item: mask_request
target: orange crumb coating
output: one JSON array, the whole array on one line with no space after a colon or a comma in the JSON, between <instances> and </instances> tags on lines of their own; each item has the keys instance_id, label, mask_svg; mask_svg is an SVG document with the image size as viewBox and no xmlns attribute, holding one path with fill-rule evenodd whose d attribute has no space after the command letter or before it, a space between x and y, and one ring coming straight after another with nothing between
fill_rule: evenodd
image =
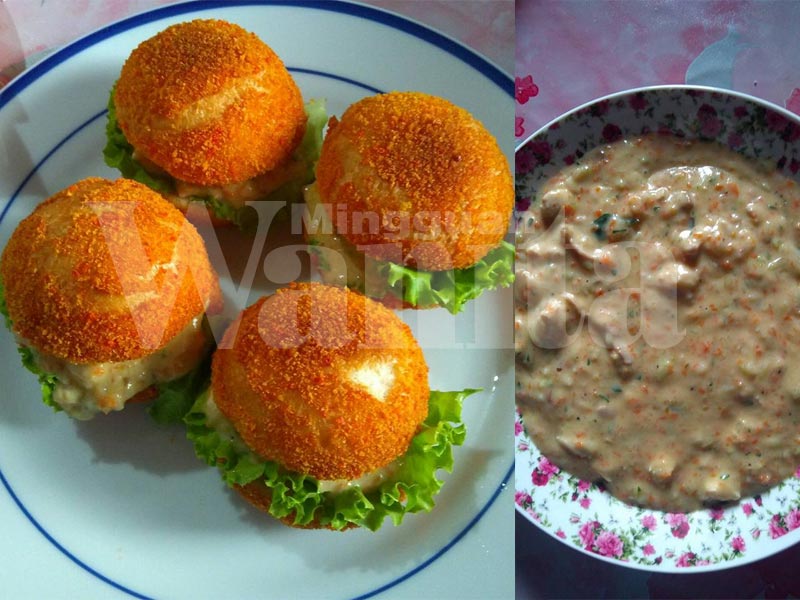
<instances>
[{"instance_id":1,"label":"orange crumb coating","mask_svg":"<svg viewBox=\"0 0 800 600\"><path fill-rule=\"evenodd\" d=\"M263 511L268 513L271 505L271 498L272 494L271 489L264 484L263 480L259 479L243 486L235 485L234 489L253 506ZM327 529L334 530L329 526L322 526L317 519L312 520L311 522L305 525L296 525L294 522L295 516L294 511L287 516L279 519L284 524L292 527L304 529ZM342 529L337 531L343 531L353 529L358 526L353 523L349 523Z\"/></svg>"},{"instance_id":2,"label":"orange crumb coating","mask_svg":"<svg viewBox=\"0 0 800 600\"><path fill-rule=\"evenodd\" d=\"M508 231L514 192L509 166L494 137L467 111L442 98L415 92L392 92L365 98L349 107L338 121L331 119L316 171L317 184L323 203L338 211L339 205L345 205L349 218L344 232L336 215L330 215L338 231L369 256L426 270L446 270L471 266L497 245ZM378 219L370 222L367 213L376 214Z\"/></svg>"},{"instance_id":3,"label":"orange crumb coating","mask_svg":"<svg viewBox=\"0 0 800 600\"><path fill-rule=\"evenodd\" d=\"M221 185L244 181L271 170L288 161L304 135L306 119L301 92L278 55L255 35L234 24L219 20L196 20L172 26L140 44L131 54L123 66L113 98L119 124L129 142L148 159L178 179L200 185Z\"/></svg>"},{"instance_id":4,"label":"orange crumb coating","mask_svg":"<svg viewBox=\"0 0 800 600\"><path fill-rule=\"evenodd\" d=\"M36 350L76 364L123 361L141 358L164 346L196 317L204 312L215 313L221 309L222 299L217 277L209 262L202 239L183 214L147 186L125 179L113 181L90 177L67 188L41 203L14 231L1 257L0 268L9 313L15 333Z\"/></svg>"},{"instance_id":5,"label":"orange crumb coating","mask_svg":"<svg viewBox=\"0 0 800 600\"><path fill-rule=\"evenodd\" d=\"M323 479L353 479L385 465L404 453L427 413L429 391L427 366L422 352L408 327L391 311L376 302L345 289L312 283L291 285L247 308L227 332L214 357L212 367L212 386L215 402L253 451L294 471ZM381 400L353 374L389 364L390 373L379 370L387 387Z\"/></svg>"}]
</instances>

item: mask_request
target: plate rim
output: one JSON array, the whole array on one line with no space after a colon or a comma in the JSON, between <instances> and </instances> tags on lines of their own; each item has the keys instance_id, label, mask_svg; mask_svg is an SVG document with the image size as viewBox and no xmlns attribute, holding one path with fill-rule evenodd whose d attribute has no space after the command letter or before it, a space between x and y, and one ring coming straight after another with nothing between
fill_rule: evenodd
<instances>
[{"instance_id":1,"label":"plate rim","mask_svg":"<svg viewBox=\"0 0 800 600\"><path fill-rule=\"evenodd\" d=\"M646 92L671 90L682 91L694 91L710 93L719 93L739 98L743 100L753 102L780 113L790 119L800 123L800 115L768 100L742 92L711 86L688 84L659 84L625 89L595 97L564 112L542 125L521 141L517 143L514 149L515 154L521 150L536 137L546 131L554 124L592 105L606 100L610 101L633 94Z\"/></svg>"},{"instance_id":2,"label":"plate rim","mask_svg":"<svg viewBox=\"0 0 800 600\"><path fill-rule=\"evenodd\" d=\"M186 0L173 4L157 7L130 15L94 30L65 45L58 48L35 64L21 72L0 90L0 110L12 99L47 72L87 48L138 26L192 12L241 7L282 7L309 10L318 10L343 14L383 24L429 43L450 54L470 66L513 98L514 94L514 81L511 76L487 58L446 34L434 28L394 12L350 0L245 0Z\"/></svg>"},{"instance_id":3,"label":"plate rim","mask_svg":"<svg viewBox=\"0 0 800 600\"><path fill-rule=\"evenodd\" d=\"M300 2L289 0L187 0L178 3L157 7L133 14L94 30L59 48L19 74L0 90L0 111L35 82L62 63L99 43L140 26L182 15L216 9L283 7L304 10L322 10L351 16L375 23L379 23L400 31L440 49L462 62L487 79L513 100L514 94L514 79L487 58L437 29L388 10L348 0L304 0ZM447 543L418 565L388 582L355 597L360 600L373 597L388 590L409 579L435 562L463 538L496 502L514 474L515 464L513 458L511 465L501 477L490 497L469 521ZM0 483L17 507L41 535L63 556L92 576L122 592L136 598L149 600L151 597L136 591L99 572L71 552L50 534L28 510L0 468ZM37 170L73 136L105 114L103 110L75 127L53 145L23 178L0 213L1 223L17 196ZM293 68L299 72L309 72L300 68Z\"/></svg>"}]
</instances>

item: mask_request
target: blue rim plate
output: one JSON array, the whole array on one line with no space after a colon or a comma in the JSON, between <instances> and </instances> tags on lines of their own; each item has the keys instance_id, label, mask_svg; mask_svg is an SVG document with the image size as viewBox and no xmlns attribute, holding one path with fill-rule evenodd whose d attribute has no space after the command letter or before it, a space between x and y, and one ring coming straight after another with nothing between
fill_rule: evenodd
<instances>
[{"instance_id":1,"label":"blue rim plate","mask_svg":"<svg viewBox=\"0 0 800 600\"><path fill-rule=\"evenodd\" d=\"M74 590L84 597L106 597L113 591L132 597L372 597L510 595L512 590L513 512L502 507L513 466L507 420L512 411L511 296L506 291L484 295L458 318L439 310L401 314L421 341L431 370L431 386L439 389L484 388L464 409L469 434L432 514L411 516L399 529L388 523L376 534L358 531L341 534L294 530L272 522L225 489L216 472L197 461L181 430L156 428L138 407L87 423L75 423L41 405L35 379L22 369L10 333L0 331L0 484L0 518L7 530L0 539L0 554L7 558L3 590L17 596ZM236 22L261 36L284 60L307 98L326 98L330 114L338 114L361 96L394 89L414 89L447 97L477 115L497 137L512 162L513 83L510 77L458 42L401 16L363 5L341 2L200 1L170 5L114 23L56 52L16 78L0 92L0 127L6 152L0 160L0 246L4 246L15 225L41 200L77 180L91 175L117 177L102 161L107 94L131 48L174 22L211 16ZM251 298L273 289L268 285L252 289Z\"/></svg>"}]
</instances>

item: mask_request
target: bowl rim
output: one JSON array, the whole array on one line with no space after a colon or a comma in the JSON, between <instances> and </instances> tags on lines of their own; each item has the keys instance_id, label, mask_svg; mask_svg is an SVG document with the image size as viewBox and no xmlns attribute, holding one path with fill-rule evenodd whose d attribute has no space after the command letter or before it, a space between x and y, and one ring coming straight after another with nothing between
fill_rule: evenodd
<instances>
[{"instance_id":1,"label":"bowl rim","mask_svg":"<svg viewBox=\"0 0 800 600\"><path fill-rule=\"evenodd\" d=\"M515 154L522 149L535 138L546 132L551 126L576 113L600 102L612 100L638 93L656 91L674 90L679 91L693 91L723 94L760 105L768 109L775 111L800 125L800 115L793 112L770 101L742 92L711 86L707 86L683 84L660 84L626 89L600 96L579 105L563 113L544 124L515 146Z\"/></svg>"},{"instance_id":2,"label":"bowl rim","mask_svg":"<svg viewBox=\"0 0 800 600\"><path fill-rule=\"evenodd\" d=\"M689 567L679 567L674 565L663 563L657 566L626 561L601 555L587 550L580 546L570 543L566 540L559 537L536 521L515 502L514 507L516 512L539 531L558 541L567 550L575 551L583 555L609 564L620 568L646 572L673 575L682 575L705 574L733 569L764 560L768 560L777 554L800 543L800 529L773 540L774 544L774 550L767 554L758 556L748 555L743 555L735 559L707 565L693 565ZM515 492L516 490L516 469L515 471Z\"/></svg>"},{"instance_id":3,"label":"bowl rim","mask_svg":"<svg viewBox=\"0 0 800 600\"><path fill-rule=\"evenodd\" d=\"M736 559L708 565L694 565L688 568L662 564L657 567L650 565L624 561L590 552L579 546L571 544L537 522L515 502L515 509L528 523L532 524L540 531L557 540L565 547L590 557L624 569L676 575L704 574L738 568L759 561L768 559L785 550L800 543L800 533L793 536L789 534L775 540L774 550L768 554L760 556L744 555ZM544 124L515 146L515 155L533 140L549 131L551 126L574 114L600 102L614 100L638 93L657 91L693 91L722 94L755 104L778 113L800 126L800 115L770 101L742 92L711 86L680 84L659 84L626 89L600 96L576 106ZM515 464L517 452L515 447Z\"/></svg>"}]
</instances>

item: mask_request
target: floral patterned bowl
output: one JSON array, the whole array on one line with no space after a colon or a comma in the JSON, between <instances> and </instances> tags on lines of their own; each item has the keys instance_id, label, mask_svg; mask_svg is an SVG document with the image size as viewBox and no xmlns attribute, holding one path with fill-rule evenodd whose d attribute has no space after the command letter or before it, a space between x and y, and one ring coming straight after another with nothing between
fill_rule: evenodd
<instances>
[{"instance_id":1,"label":"floral patterned bowl","mask_svg":"<svg viewBox=\"0 0 800 600\"><path fill-rule=\"evenodd\" d=\"M634 507L615 499L600 486L571 476L543 458L526 434L519 414L515 424L515 502L517 510L535 525L572 547L599 558L629 567L666 572L679 572L723 569L763 558L800 541L800 472L763 495L745 499L724 509L703 510L685 514L667 513ZM669 133L683 137L717 141L751 158L770 161L787 176L800 180L800 118L781 108L742 94L710 88L686 86L661 86L632 90L608 96L582 106L549 123L521 144L516 153L516 219L523 219L540 184L596 146L629 136L653 132Z\"/></svg>"}]
</instances>

